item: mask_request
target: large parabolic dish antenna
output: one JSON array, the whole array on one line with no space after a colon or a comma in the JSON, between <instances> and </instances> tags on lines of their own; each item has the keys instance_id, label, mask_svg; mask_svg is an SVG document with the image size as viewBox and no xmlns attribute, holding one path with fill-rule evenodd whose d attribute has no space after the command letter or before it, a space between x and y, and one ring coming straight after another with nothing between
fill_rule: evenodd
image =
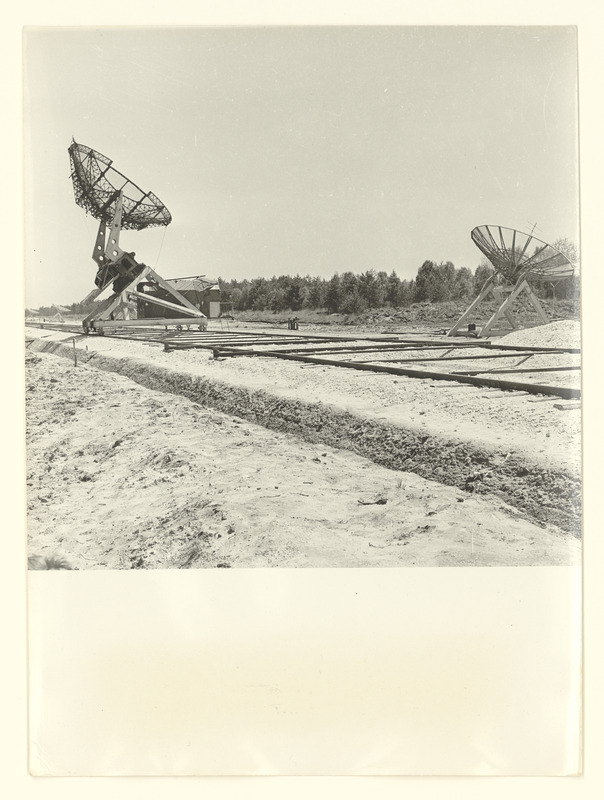
<instances>
[{"instance_id":1,"label":"large parabolic dish antenna","mask_svg":"<svg viewBox=\"0 0 604 800\"><path fill-rule=\"evenodd\" d=\"M471 230L471 238L492 264L497 272L503 276L508 283L515 283L522 275L529 280L533 278L554 281L572 277L574 273L574 267L567 257L554 247L528 234L512 229L494 225L482 225Z\"/></svg>"},{"instance_id":2,"label":"large parabolic dish antenna","mask_svg":"<svg viewBox=\"0 0 604 800\"><path fill-rule=\"evenodd\" d=\"M71 173L76 203L97 219L110 226L115 216L117 202L121 192L123 199L121 229L140 230L151 227L168 225L172 219L169 211L153 192L145 192L113 167L110 159L89 147L73 141L68 149L71 165Z\"/></svg>"},{"instance_id":3,"label":"large parabolic dish antenna","mask_svg":"<svg viewBox=\"0 0 604 800\"><path fill-rule=\"evenodd\" d=\"M171 214L153 192L145 192L112 166L112 161L93 149L73 141L68 149L71 166L71 175L76 203L100 221L92 256L98 267L95 282L96 288L86 297L85 302L92 302L111 284L113 289L113 295L96 307L82 322L85 331L95 330L100 332L106 327L145 324L166 324L167 314L174 324L194 319L203 326L206 318L203 312L153 269L137 260L134 252L126 252L119 245L121 229L140 230L151 227L166 226L171 222Z\"/></svg>"}]
</instances>

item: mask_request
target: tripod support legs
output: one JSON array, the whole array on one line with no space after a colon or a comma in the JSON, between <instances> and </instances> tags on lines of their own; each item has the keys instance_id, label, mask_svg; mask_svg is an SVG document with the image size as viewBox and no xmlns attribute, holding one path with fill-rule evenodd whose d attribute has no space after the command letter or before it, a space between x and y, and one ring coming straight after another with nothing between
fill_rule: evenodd
<instances>
[{"instance_id":1,"label":"tripod support legs","mask_svg":"<svg viewBox=\"0 0 604 800\"><path fill-rule=\"evenodd\" d=\"M516 300L526 299L535 312L541 324L547 324L549 320L539 300L526 279L522 276L514 286L502 286L496 284L496 277L492 276L484 284L478 296L449 331L448 336L462 335L459 330L467 321L480 304L491 297L498 303L498 307L487 322L476 335L483 337L491 335L496 323L504 317L512 330L522 327L515 318L512 312L512 306Z\"/></svg>"}]
</instances>

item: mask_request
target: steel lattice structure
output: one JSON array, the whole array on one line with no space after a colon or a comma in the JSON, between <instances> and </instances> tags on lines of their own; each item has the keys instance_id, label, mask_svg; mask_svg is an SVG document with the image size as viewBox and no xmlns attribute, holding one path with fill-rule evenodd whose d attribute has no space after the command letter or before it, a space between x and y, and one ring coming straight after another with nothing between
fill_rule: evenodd
<instances>
[{"instance_id":1,"label":"steel lattice structure","mask_svg":"<svg viewBox=\"0 0 604 800\"><path fill-rule=\"evenodd\" d=\"M496 272L500 274L509 282L515 282L521 277L556 281L572 277L574 273L574 267L566 256L554 247L528 234L512 229L494 225L482 225L471 230L471 238L495 268Z\"/></svg>"},{"instance_id":2,"label":"steel lattice structure","mask_svg":"<svg viewBox=\"0 0 604 800\"><path fill-rule=\"evenodd\" d=\"M95 288L86 298L86 303L95 300L108 286L112 286L113 294L93 310L82 322L85 331L98 330L116 325L129 326L148 324L166 325L167 318L173 324L195 320L201 328L205 328L206 318L203 312L149 266L137 261L134 252L127 252L118 244L122 229L141 230L151 227L166 226L171 222L171 215L161 201L152 192L145 192L112 166L112 161L95 150L72 140L68 149L71 167L71 175L76 203L100 221L92 256L98 267L95 279Z\"/></svg>"},{"instance_id":3,"label":"steel lattice structure","mask_svg":"<svg viewBox=\"0 0 604 800\"><path fill-rule=\"evenodd\" d=\"M532 236L514 229L493 225L481 225L471 231L472 240L494 267L495 271L486 281L476 298L448 332L449 336L460 335L460 330L484 300L493 299L499 305L486 324L477 329L476 323L470 322L468 332L478 336L492 335L497 324L508 325L512 330L521 326L514 315L512 306L524 303L537 317L540 324L547 324L549 320L531 284L545 281L554 285L561 280L573 277L575 268L568 258L556 248Z\"/></svg>"},{"instance_id":4,"label":"steel lattice structure","mask_svg":"<svg viewBox=\"0 0 604 800\"><path fill-rule=\"evenodd\" d=\"M115 216L117 203L121 192L123 199L121 225L122 229L140 230L151 227L166 226L172 221L171 213L153 192L145 192L113 167L110 159L89 147L78 143L74 139L68 149L71 165L71 175L76 203L92 215L110 226Z\"/></svg>"}]
</instances>

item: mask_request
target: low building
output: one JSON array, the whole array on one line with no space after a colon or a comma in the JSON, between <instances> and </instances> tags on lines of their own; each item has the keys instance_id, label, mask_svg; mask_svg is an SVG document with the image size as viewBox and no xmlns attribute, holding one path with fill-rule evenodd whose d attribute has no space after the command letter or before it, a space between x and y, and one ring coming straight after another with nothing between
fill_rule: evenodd
<instances>
[{"instance_id":1,"label":"low building","mask_svg":"<svg viewBox=\"0 0 604 800\"><path fill-rule=\"evenodd\" d=\"M221 312L220 295L220 290L218 282L203 276L193 276L181 278L165 279L167 283L203 313L207 317L211 319L219 317ZM174 296L157 285L146 284L140 288L144 293L169 302L175 302ZM137 299L137 315L139 319L157 317L159 306ZM175 309L161 308L161 316L165 318L177 318L182 315Z\"/></svg>"}]
</instances>

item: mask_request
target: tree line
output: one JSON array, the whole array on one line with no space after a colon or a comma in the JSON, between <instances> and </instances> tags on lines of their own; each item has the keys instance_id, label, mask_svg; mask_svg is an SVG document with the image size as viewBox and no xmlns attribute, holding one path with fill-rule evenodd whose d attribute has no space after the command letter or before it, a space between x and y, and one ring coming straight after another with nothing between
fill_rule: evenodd
<instances>
[{"instance_id":1,"label":"tree line","mask_svg":"<svg viewBox=\"0 0 604 800\"><path fill-rule=\"evenodd\" d=\"M228 281L220 278L221 302L230 302L234 311L248 310L281 312L289 310L294 312L303 309L325 309L331 313L354 314L374 308L408 306L420 302L436 303L454 300L471 302L495 270L484 258L474 272L466 267L457 268L450 262L436 263L428 259L419 267L416 277L410 280L401 279L394 270L389 274L384 271L369 270L359 274L346 272L327 278L280 275L270 278L259 278ZM536 292L541 298L578 299L580 279L576 276L555 286L545 281L533 283Z\"/></svg>"},{"instance_id":2,"label":"tree line","mask_svg":"<svg viewBox=\"0 0 604 800\"><path fill-rule=\"evenodd\" d=\"M357 275L351 272L337 273L329 278L281 275L270 278L259 278L227 281L219 278L222 301L230 301L234 310L275 311L310 309L325 309L332 313L352 314L389 305L395 307L406 306L421 300L437 301L451 298L452 292L456 297L463 297L474 291L474 275L467 269L456 270L452 264L437 265L427 260L419 270L416 278L412 280L400 279L395 271L390 272L369 270Z\"/></svg>"},{"instance_id":3,"label":"tree line","mask_svg":"<svg viewBox=\"0 0 604 800\"><path fill-rule=\"evenodd\" d=\"M485 282L495 271L484 256L473 273L468 267L456 268L451 261L437 263L431 260L423 261L414 279L400 279L395 270L391 272L368 270L359 274L349 272L337 273L329 278L295 275L237 280L218 279L222 303L232 303L232 311L298 311L302 309L324 309L331 313L354 314L374 308L408 306L420 302L471 301L479 293ZM579 300L579 276L575 276L554 286L546 281L531 282L539 297ZM86 303L75 303L59 309L64 313L83 315L91 313L101 301ZM559 239L553 244L576 265L578 257L575 245L567 239ZM44 316L52 316L59 310L57 306L39 307L38 313Z\"/></svg>"}]
</instances>

